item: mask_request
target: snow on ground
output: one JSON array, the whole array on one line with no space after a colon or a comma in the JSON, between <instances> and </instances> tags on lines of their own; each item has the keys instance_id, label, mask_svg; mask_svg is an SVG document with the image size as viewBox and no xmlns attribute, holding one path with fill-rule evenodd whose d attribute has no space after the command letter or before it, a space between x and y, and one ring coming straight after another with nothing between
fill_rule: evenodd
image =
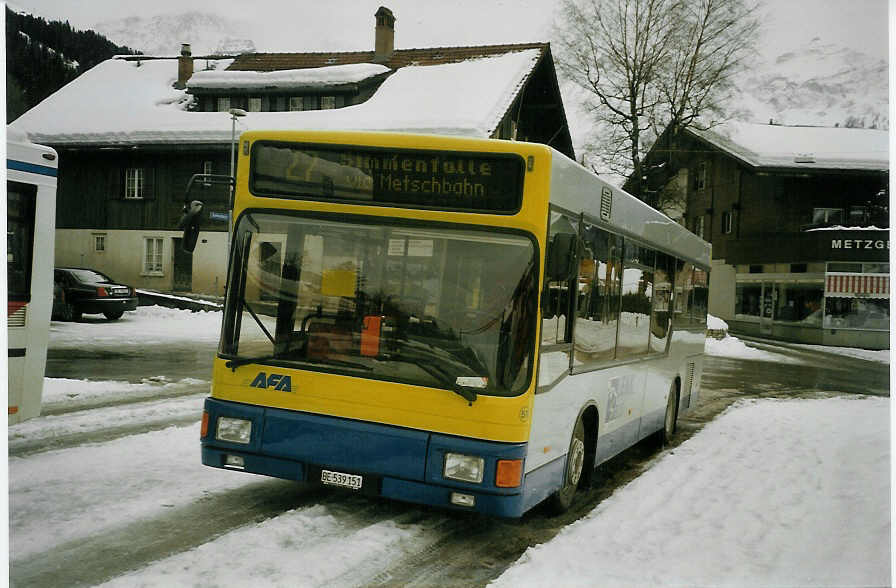
<instances>
[{"instance_id":1,"label":"snow on ground","mask_svg":"<svg viewBox=\"0 0 896 588\"><path fill-rule=\"evenodd\" d=\"M8 448L11 453L56 440L64 440L76 435L95 433L118 427L132 427L165 426L174 422L188 420L192 417L199 422L207 392L174 399L153 400L75 411L67 414L41 416L8 427ZM115 384L118 382L101 382L101 384Z\"/></svg>"},{"instance_id":2,"label":"snow on ground","mask_svg":"<svg viewBox=\"0 0 896 588\"><path fill-rule=\"evenodd\" d=\"M733 358L750 359L780 363L801 363L798 359L772 352L762 350L749 346L736 337L728 335L722 339L717 339L710 337L706 338L704 350L707 355Z\"/></svg>"},{"instance_id":3,"label":"snow on ground","mask_svg":"<svg viewBox=\"0 0 896 588\"><path fill-rule=\"evenodd\" d=\"M650 469L597 506L591 514L568 527L550 542L531 548L490 586L766 586L881 586L890 584L889 433L889 399L852 397L811 400L766 400L742 402L732 407L683 444L666 454Z\"/></svg>"},{"instance_id":4,"label":"snow on ground","mask_svg":"<svg viewBox=\"0 0 896 588\"><path fill-rule=\"evenodd\" d=\"M124 381L91 381L60 378L45 378L42 394L42 410L64 407L68 409L76 408L80 405L101 400L105 402L119 400L149 399L176 394L180 391L209 384L207 380L192 378L186 378L173 382L163 375L143 379L138 384Z\"/></svg>"},{"instance_id":5,"label":"snow on ground","mask_svg":"<svg viewBox=\"0 0 896 588\"><path fill-rule=\"evenodd\" d=\"M814 350L867 360L882 363L890 363L891 350L870 350L854 348L800 344L794 344L794 346L810 350Z\"/></svg>"},{"instance_id":6,"label":"snow on ground","mask_svg":"<svg viewBox=\"0 0 896 588\"><path fill-rule=\"evenodd\" d=\"M126 312L118 321L108 321L104 319L93 320L88 314L84 322L73 323L52 321L50 327L49 349L83 349L89 347L116 347L129 346L144 347L152 344L177 342L190 344L203 343L216 343L219 339L221 327L222 313L218 311L210 312L192 312L188 310L166 308L159 306L141 306L132 312Z\"/></svg>"},{"instance_id":7,"label":"snow on ground","mask_svg":"<svg viewBox=\"0 0 896 588\"><path fill-rule=\"evenodd\" d=\"M122 576L102 585L108 587L201 586L308 586L357 585L365 581L364 564L393 561L405 553L405 549L426 538L427 530L416 524L401 525L392 520L383 520L356 530L347 527L345 520L335 517L322 504L294 510L264 522L244 527L193 549L159 561L141 570Z\"/></svg>"},{"instance_id":8,"label":"snow on ground","mask_svg":"<svg viewBox=\"0 0 896 588\"><path fill-rule=\"evenodd\" d=\"M814 400L763 400L738 403L678 447L659 456L651 468L548 543L532 548L494 583L498 586L539 585L871 585L889 585L889 398L850 398ZM15 560L51 550L65 543L153 517L220 492L258 481L258 477L200 466L197 423L103 442L9 459L10 557ZM260 523L243 526L194 549L166 558L113 581L112 585L326 585L350 583L383 562L394 561L434 538L427 526L385 519L365 526L322 505L308 505ZM129 345L136 331L161 344L216 341L222 313L194 313L158 307L142 307L117 322L53 323L50 346L54 348ZM9 428L10 446L41 429L63 433L190 412L200 413L202 394L87 410L36 419ZM55 406L90 401L92 393L139 397L155 388L177 393L177 388L203 384L190 381L172 382L160 377L137 383L47 379L47 397ZM782 361L783 355L752 349L733 337L707 340L707 354Z\"/></svg>"},{"instance_id":9,"label":"snow on ground","mask_svg":"<svg viewBox=\"0 0 896 588\"><path fill-rule=\"evenodd\" d=\"M257 481L259 477L200 466L199 422L188 427L170 427L163 430L129 436L109 442L46 452L21 458L13 456L9 457L9 512L10 560L50 550L66 542L154 516L175 507L186 505L206 496Z\"/></svg>"}]
</instances>

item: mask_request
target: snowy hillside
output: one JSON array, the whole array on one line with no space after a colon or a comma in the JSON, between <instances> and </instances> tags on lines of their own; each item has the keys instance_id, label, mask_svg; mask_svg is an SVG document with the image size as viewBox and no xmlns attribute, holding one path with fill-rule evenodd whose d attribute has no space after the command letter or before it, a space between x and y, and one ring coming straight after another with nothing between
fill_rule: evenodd
<instances>
[{"instance_id":1,"label":"snowy hillside","mask_svg":"<svg viewBox=\"0 0 896 588\"><path fill-rule=\"evenodd\" d=\"M230 54L256 51L255 44L240 32L243 27L236 21L208 13L190 12L181 14L167 14L150 17L146 16L135 16L98 23L92 28L117 43L124 44L138 49L148 55L174 56L179 54L182 43L191 43L193 55Z\"/></svg>"},{"instance_id":2,"label":"snowy hillside","mask_svg":"<svg viewBox=\"0 0 896 588\"><path fill-rule=\"evenodd\" d=\"M780 124L792 125L841 126L888 129L888 65L886 61L842 46L826 43L817 37L798 50L781 54L774 60L750 69L738 82L741 92L738 106L739 118L749 122L765 122L771 119Z\"/></svg>"}]
</instances>

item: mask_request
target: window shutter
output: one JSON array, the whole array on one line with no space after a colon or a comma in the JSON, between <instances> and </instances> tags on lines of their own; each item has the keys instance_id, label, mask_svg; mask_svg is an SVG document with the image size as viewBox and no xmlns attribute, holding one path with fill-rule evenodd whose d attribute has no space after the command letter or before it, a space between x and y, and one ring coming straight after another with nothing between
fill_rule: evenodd
<instances>
[{"instance_id":1,"label":"window shutter","mask_svg":"<svg viewBox=\"0 0 896 588\"><path fill-rule=\"evenodd\" d=\"M108 191L107 196L109 200L123 200L125 195L124 193L126 166L118 168L113 166L109 168L108 177Z\"/></svg>"},{"instance_id":2,"label":"window shutter","mask_svg":"<svg viewBox=\"0 0 896 588\"><path fill-rule=\"evenodd\" d=\"M155 191L155 169L150 167L144 167L144 183L143 198L147 200L153 200L156 198Z\"/></svg>"}]
</instances>

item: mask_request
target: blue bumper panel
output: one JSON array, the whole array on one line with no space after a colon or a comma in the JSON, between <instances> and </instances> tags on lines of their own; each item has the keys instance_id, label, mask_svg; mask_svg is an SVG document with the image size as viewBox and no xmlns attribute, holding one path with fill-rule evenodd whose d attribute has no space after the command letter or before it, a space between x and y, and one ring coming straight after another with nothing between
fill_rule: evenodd
<instances>
[{"instance_id":1,"label":"blue bumper panel","mask_svg":"<svg viewBox=\"0 0 896 588\"><path fill-rule=\"evenodd\" d=\"M209 414L208 436L202 440L202 464L224 469L226 455L238 455L244 459L244 467L241 471L300 481L317 482L320 468L359 474L365 477L364 493L369 493L377 486L379 495L399 500L461 510L469 510L497 516L516 517L523 515L523 488L499 488L494 485L497 459L525 459L526 443L514 444L482 441L384 425L243 404L206 398L205 409ZM485 468L482 484L474 484L443 478L444 455L449 452L478 456L484 458ZM222 442L214 438L218 416L251 420L253 424L251 443L244 445ZM459 507L451 503L452 491L475 496L475 507Z\"/></svg>"},{"instance_id":2,"label":"blue bumper panel","mask_svg":"<svg viewBox=\"0 0 896 588\"><path fill-rule=\"evenodd\" d=\"M261 452L270 455L323 465L333 469L352 472L373 472L379 474L423 481L429 433L330 417L265 408L265 421L262 440Z\"/></svg>"},{"instance_id":3,"label":"blue bumper panel","mask_svg":"<svg viewBox=\"0 0 896 588\"><path fill-rule=\"evenodd\" d=\"M260 474L285 479L300 481L305 480L305 471L302 464L294 461L253 454L235 450L227 451L204 446L202 450L202 463L208 466ZM236 455L243 457L245 466L243 469L235 468L229 468L225 466L225 459L227 455Z\"/></svg>"}]
</instances>

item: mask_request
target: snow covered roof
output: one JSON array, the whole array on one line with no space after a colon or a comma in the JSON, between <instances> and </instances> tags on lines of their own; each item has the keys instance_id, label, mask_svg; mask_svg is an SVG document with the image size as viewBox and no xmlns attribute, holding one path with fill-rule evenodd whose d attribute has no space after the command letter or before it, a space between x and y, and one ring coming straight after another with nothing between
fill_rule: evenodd
<instances>
[{"instance_id":1,"label":"snow covered roof","mask_svg":"<svg viewBox=\"0 0 896 588\"><path fill-rule=\"evenodd\" d=\"M263 72L254 71L214 70L195 72L187 83L187 89L273 88L287 88L331 86L335 85L357 83L369 78L389 72L389 68L383 65L370 63L354 64Z\"/></svg>"},{"instance_id":2,"label":"snow covered roof","mask_svg":"<svg viewBox=\"0 0 896 588\"><path fill-rule=\"evenodd\" d=\"M543 50L534 48L493 56L440 65L410 65L399 69L385 80L372 97L364 103L339 109L291 112L253 112L236 121L238 131L261 129L311 129L382 130L489 137L538 63ZM10 127L27 133L33 141L53 145L91 145L191 143L228 143L231 138L231 116L222 112L191 112L187 110L190 98L185 91L172 88L177 75L177 61L173 59L129 60L118 58L103 62L68 84L14 121ZM210 60L208 65L220 73L207 73L208 78L235 79L236 72L224 71L233 60ZM332 74L342 76L349 72L373 71L372 66L348 70L334 66L327 71L313 72L319 79Z\"/></svg>"},{"instance_id":3,"label":"snow covered roof","mask_svg":"<svg viewBox=\"0 0 896 588\"><path fill-rule=\"evenodd\" d=\"M688 130L698 137L755 167L779 167L816 169L889 170L889 143L888 132L883 130L834 127L789 126L760 124L731 121L707 131Z\"/></svg>"}]
</instances>

